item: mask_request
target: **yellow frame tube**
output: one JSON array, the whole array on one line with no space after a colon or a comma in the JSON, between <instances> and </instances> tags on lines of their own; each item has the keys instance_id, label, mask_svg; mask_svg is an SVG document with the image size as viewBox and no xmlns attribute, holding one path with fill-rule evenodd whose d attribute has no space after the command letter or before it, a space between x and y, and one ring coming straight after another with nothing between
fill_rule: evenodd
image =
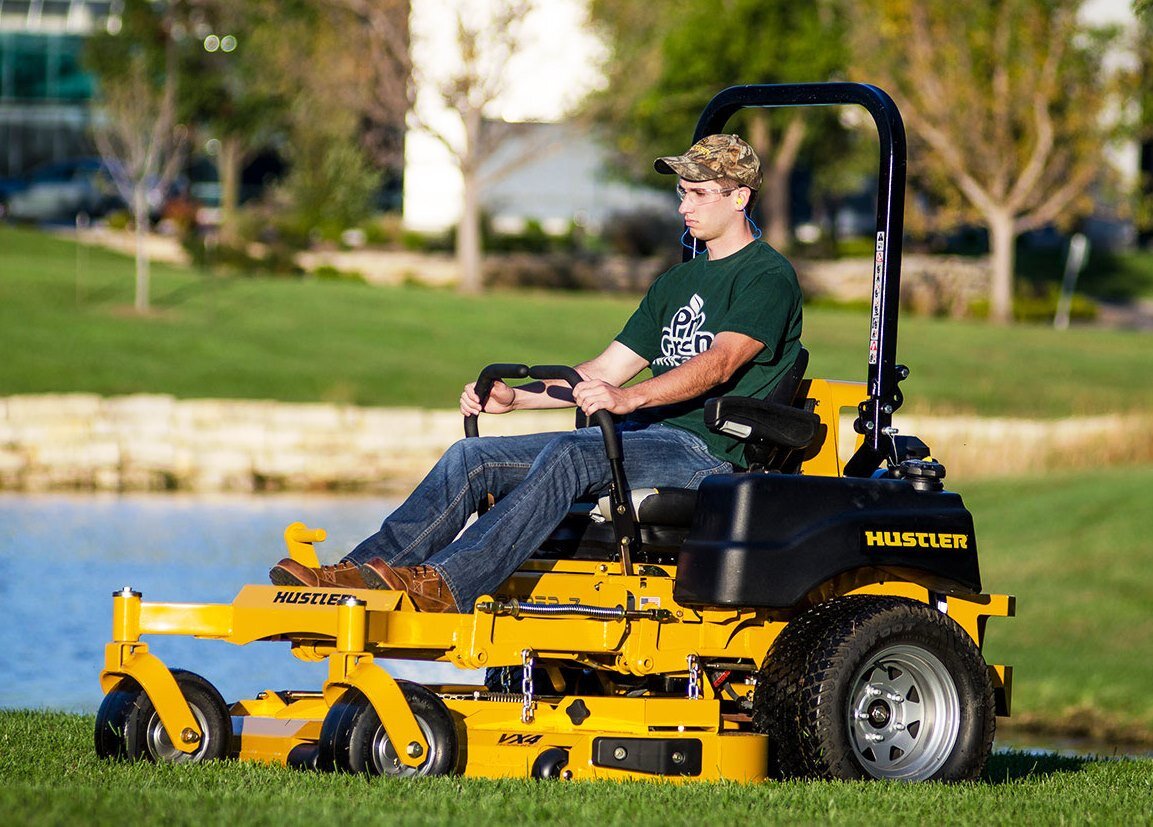
<instances>
[{"instance_id":1,"label":"yellow frame tube","mask_svg":"<svg viewBox=\"0 0 1153 827\"><path fill-rule=\"evenodd\" d=\"M197 750L204 734L196 720L173 675L163 662L149 653L147 644L140 641L143 611L141 594L126 588L113 594L113 641L105 648L105 667L100 676L101 687L106 694L112 691L122 678L131 678L139 684L151 701L172 744L182 752L190 754Z\"/></svg>"}]
</instances>

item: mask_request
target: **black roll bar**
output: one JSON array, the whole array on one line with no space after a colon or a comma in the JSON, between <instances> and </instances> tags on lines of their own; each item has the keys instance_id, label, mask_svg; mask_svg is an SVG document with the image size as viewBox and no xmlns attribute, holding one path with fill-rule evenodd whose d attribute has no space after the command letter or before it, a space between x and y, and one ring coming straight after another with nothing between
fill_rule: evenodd
<instances>
[{"instance_id":1,"label":"black roll bar","mask_svg":"<svg viewBox=\"0 0 1153 827\"><path fill-rule=\"evenodd\" d=\"M694 142L708 135L723 132L727 121L740 109L858 104L872 115L879 138L878 194L867 387L869 398L861 404L854 428L866 436L863 444L845 466L845 476L869 476L885 458L894 455L891 426L892 415L903 402L898 383L908 372L896 365L896 351L907 158L906 139L902 117L893 99L880 88L863 83L830 82L824 83L774 84L734 86L719 92L703 110L695 130ZM692 252L685 250L686 260Z\"/></svg>"}]
</instances>

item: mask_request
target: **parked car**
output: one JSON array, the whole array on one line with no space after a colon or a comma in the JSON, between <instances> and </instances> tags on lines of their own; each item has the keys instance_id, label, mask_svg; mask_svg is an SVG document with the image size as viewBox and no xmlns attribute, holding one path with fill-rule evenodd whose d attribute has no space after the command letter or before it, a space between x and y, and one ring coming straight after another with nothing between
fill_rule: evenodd
<instances>
[{"instance_id":1,"label":"parked car","mask_svg":"<svg viewBox=\"0 0 1153 827\"><path fill-rule=\"evenodd\" d=\"M38 168L24 177L22 186L14 185L10 188L5 212L7 217L18 220L46 222L74 221L77 215L84 212L90 216L101 216L112 210L125 207L117 192L107 167L99 158L80 158L47 164Z\"/></svg>"},{"instance_id":2,"label":"parked car","mask_svg":"<svg viewBox=\"0 0 1153 827\"><path fill-rule=\"evenodd\" d=\"M0 218L7 216L8 212L8 203L12 195L25 189L28 185L27 180L23 177L19 176L0 178Z\"/></svg>"}]
</instances>

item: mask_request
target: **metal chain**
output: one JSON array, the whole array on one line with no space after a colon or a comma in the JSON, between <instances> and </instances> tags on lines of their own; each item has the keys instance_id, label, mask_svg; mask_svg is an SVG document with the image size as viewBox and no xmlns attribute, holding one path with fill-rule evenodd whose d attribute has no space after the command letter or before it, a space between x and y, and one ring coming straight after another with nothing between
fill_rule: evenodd
<instances>
[{"instance_id":1,"label":"metal chain","mask_svg":"<svg viewBox=\"0 0 1153 827\"><path fill-rule=\"evenodd\" d=\"M522 650L522 682L523 704L521 719L523 723L532 723L535 717L533 697L534 693L533 674L534 660L531 650L526 648Z\"/></svg>"},{"instance_id":2,"label":"metal chain","mask_svg":"<svg viewBox=\"0 0 1153 827\"><path fill-rule=\"evenodd\" d=\"M699 660L697 654L690 654L687 656L688 668L688 676L687 697L691 700L698 700L701 696L701 682Z\"/></svg>"}]
</instances>

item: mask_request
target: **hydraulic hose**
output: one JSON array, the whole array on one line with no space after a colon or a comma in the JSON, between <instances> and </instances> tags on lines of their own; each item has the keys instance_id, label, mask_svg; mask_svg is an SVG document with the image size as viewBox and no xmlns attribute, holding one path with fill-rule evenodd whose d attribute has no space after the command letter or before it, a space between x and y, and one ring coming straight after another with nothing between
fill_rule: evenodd
<instances>
[{"instance_id":1,"label":"hydraulic hose","mask_svg":"<svg viewBox=\"0 0 1153 827\"><path fill-rule=\"evenodd\" d=\"M477 610L501 616L522 617L583 617L602 620L645 619L661 620L671 616L670 612L658 608L639 610L629 610L619 605L613 607L597 606L582 604L551 604L525 603L514 598L504 601L493 601L476 604Z\"/></svg>"}]
</instances>

